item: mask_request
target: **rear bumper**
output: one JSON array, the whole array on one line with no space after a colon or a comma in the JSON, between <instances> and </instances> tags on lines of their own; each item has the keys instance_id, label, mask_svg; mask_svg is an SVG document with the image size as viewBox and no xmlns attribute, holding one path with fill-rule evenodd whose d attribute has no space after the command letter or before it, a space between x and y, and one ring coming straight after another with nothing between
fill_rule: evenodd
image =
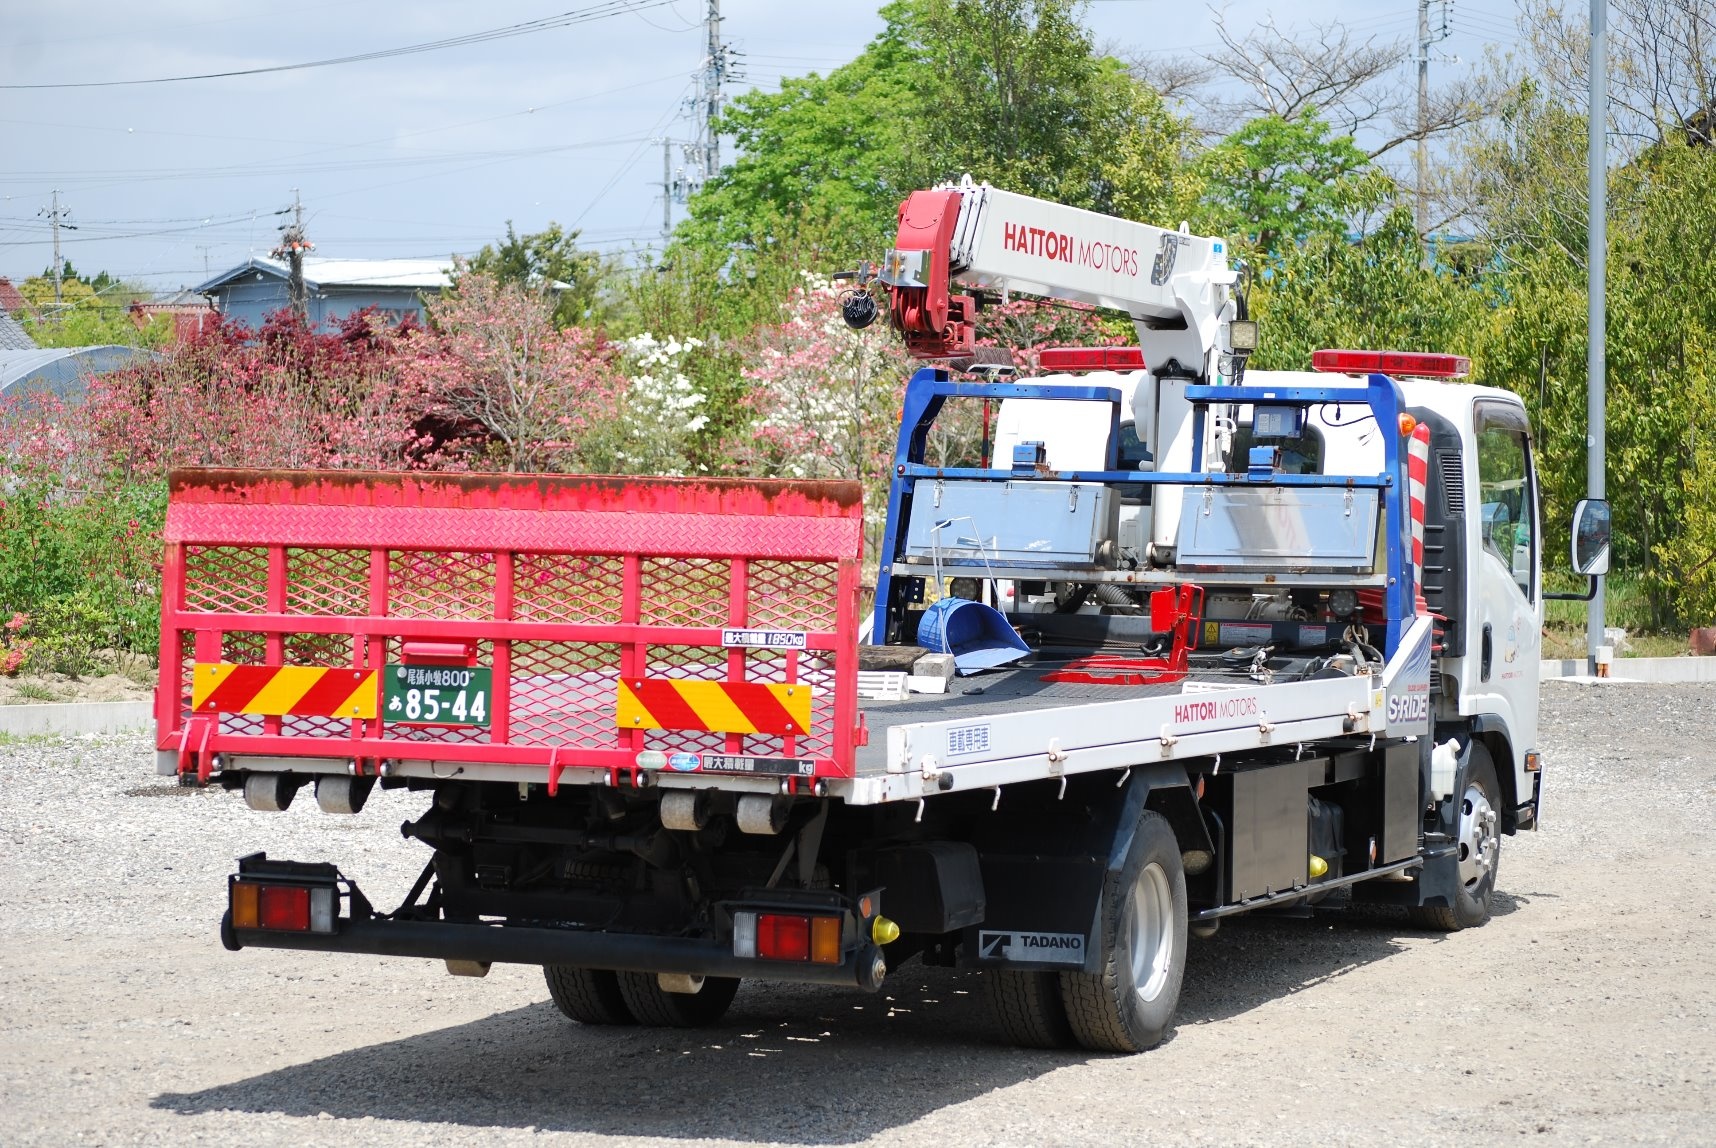
<instances>
[{"instance_id":1,"label":"rear bumper","mask_svg":"<svg viewBox=\"0 0 1716 1148\"><path fill-rule=\"evenodd\" d=\"M737 958L726 943L710 940L609 933L560 928L393 920L377 917L362 920L340 919L333 934L319 934L233 928L229 912L221 922L221 939L227 948L261 947L495 963L558 964L623 971L754 978L781 981L835 984L877 989L887 969L879 949L870 942L857 946L841 965L819 965Z\"/></svg>"}]
</instances>

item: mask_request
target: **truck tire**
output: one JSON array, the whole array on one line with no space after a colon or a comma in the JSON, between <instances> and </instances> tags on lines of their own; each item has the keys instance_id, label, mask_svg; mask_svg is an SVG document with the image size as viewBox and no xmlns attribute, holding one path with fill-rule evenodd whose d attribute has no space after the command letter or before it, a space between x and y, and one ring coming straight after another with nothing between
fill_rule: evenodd
<instances>
[{"instance_id":1,"label":"truck tire","mask_svg":"<svg viewBox=\"0 0 1716 1148\"><path fill-rule=\"evenodd\" d=\"M567 965L544 965L544 974L553 1002L566 1017L585 1025L629 1025L637 1023L620 992L617 973L611 971L590 969Z\"/></svg>"},{"instance_id":2,"label":"truck tire","mask_svg":"<svg viewBox=\"0 0 1716 1148\"><path fill-rule=\"evenodd\" d=\"M671 993L662 989L655 973L623 972L617 974L619 991L631 1015L642 1025L656 1027L694 1028L709 1026L719 1021L731 1005L740 983L738 978L709 976L704 978L700 990L695 993Z\"/></svg>"},{"instance_id":3,"label":"truck tire","mask_svg":"<svg viewBox=\"0 0 1716 1148\"><path fill-rule=\"evenodd\" d=\"M1485 746L1474 741L1457 827L1459 886L1454 905L1416 906L1407 909L1410 922L1421 928L1450 932L1481 925L1489 919L1499 870L1500 832L1500 793L1495 766Z\"/></svg>"},{"instance_id":4,"label":"truck tire","mask_svg":"<svg viewBox=\"0 0 1716 1148\"><path fill-rule=\"evenodd\" d=\"M1075 1039L1060 992L1059 974L1051 972L1033 972L1004 969L991 969L984 972L985 991L990 1011L1003 1040L1018 1047L1052 1049L1072 1047Z\"/></svg>"},{"instance_id":5,"label":"truck tire","mask_svg":"<svg viewBox=\"0 0 1716 1148\"><path fill-rule=\"evenodd\" d=\"M1136 1053L1152 1048L1165 1037L1175 1012L1183 978L1188 930L1187 895L1179 845L1165 817L1148 810L1141 817L1124 865L1106 880L1101 903L1101 970L1095 973L1067 972L1059 973L1061 993L1070 1025L1080 1044L1093 1051Z\"/></svg>"}]
</instances>

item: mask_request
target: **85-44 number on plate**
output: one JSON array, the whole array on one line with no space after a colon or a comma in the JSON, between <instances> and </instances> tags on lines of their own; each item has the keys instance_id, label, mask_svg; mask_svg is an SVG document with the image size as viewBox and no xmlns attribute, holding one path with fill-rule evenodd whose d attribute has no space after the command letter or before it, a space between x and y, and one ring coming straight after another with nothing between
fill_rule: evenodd
<instances>
[{"instance_id":1,"label":"85-44 number on plate","mask_svg":"<svg viewBox=\"0 0 1716 1148\"><path fill-rule=\"evenodd\" d=\"M492 669L485 667L457 667L389 665L383 677L383 719L391 723L420 725L489 727L491 713Z\"/></svg>"}]
</instances>

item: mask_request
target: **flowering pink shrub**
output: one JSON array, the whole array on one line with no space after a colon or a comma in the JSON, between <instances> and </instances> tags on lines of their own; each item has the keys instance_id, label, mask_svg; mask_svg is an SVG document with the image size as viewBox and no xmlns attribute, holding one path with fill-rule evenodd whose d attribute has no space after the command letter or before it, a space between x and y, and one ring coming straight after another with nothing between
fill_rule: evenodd
<instances>
[{"instance_id":1,"label":"flowering pink shrub","mask_svg":"<svg viewBox=\"0 0 1716 1148\"><path fill-rule=\"evenodd\" d=\"M754 332L744 351L751 365L743 373L754 385L747 400L755 416L750 435L732 448L737 462L750 473L784 477L856 479L864 483L872 523L884 508L890 467L897 440L901 398L906 380L921 365L906 354L898 336L881 323L856 333L841 321L839 302L845 290L809 273L783 304L781 321ZM1008 347L1021 373L1037 373L1037 352L1045 345L1123 345L1134 338L1128 325L1107 320L1093 308L1014 301L981 311L978 345ZM982 448L983 416L981 404L948 402L927 443L932 463L975 466Z\"/></svg>"},{"instance_id":2,"label":"flowering pink shrub","mask_svg":"<svg viewBox=\"0 0 1716 1148\"><path fill-rule=\"evenodd\" d=\"M554 300L543 292L467 272L456 287L429 305L432 333L405 362L403 377L423 402L426 413L459 430L461 456L470 466L521 471L598 469L614 453L609 439L624 396L626 380L619 367L620 350L598 333L571 326L559 331L553 325Z\"/></svg>"},{"instance_id":3,"label":"flowering pink shrub","mask_svg":"<svg viewBox=\"0 0 1716 1148\"><path fill-rule=\"evenodd\" d=\"M755 331L745 349L745 377L754 384L747 401L755 416L750 437L734 445L735 460L749 473L790 478L842 478L862 481L872 514L885 503L889 467L897 435L902 389L916 365L906 354L897 336L880 323L862 331L851 331L840 318L841 290L820 276L804 273L803 280L783 304L781 322Z\"/></svg>"},{"instance_id":4,"label":"flowering pink shrub","mask_svg":"<svg viewBox=\"0 0 1716 1148\"><path fill-rule=\"evenodd\" d=\"M22 632L29 622L28 616L20 612L15 612L12 618L3 627L4 633L0 635L0 675L9 677L17 675L35 645L33 639L23 637Z\"/></svg>"}]
</instances>

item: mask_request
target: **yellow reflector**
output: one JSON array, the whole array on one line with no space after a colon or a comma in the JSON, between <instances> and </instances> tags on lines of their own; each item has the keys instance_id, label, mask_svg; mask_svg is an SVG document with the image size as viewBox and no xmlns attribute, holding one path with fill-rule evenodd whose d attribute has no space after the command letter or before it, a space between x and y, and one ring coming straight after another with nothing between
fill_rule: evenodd
<instances>
[{"instance_id":1,"label":"yellow reflector","mask_svg":"<svg viewBox=\"0 0 1716 1148\"><path fill-rule=\"evenodd\" d=\"M838 965L841 960L841 919L833 917L812 917L811 922L811 935L810 958L813 963L833 964Z\"/></svg>"},{"instance_id":2,"label":"yellow reflector","mask_svg":"<svg viewBox=\"0 0 1716 1148\"><path fill-rule=\"evenodd\" d=\"M1537 772L1541 771L1542 763L1541 754L1537 751L1529 751L1525 756L1525 769L1529 772Z\"/></svg>"},{"instance_id":3,"label":"yellow reflector","mask_svg":"<svg viewBox=\"0 0 1716 1148\"><path fill-rule=\"evenodd\" d=\"M231 908L234 928L258 928L260 924L260 886L253 884L234 882L231 887Z\"/></svg>"},{"instance_id":4,"label":"yellow reflector","mask_svg":"<svg viewBox=\"0 0 1716 1148\"><path fill-rule=\"evenodd\" d=\"M1328 871L1328 864L1322 857L1312 854L1309 858L1309 874L1312 879L1323 877Z\"/></svg>"},{"instance_id":5,"label":"yellow reflector","mask_svg":"<svg viewBox=\"0 0 1716 1148\"><path fill-rule=\"evenodd\" d=\"M885 917L879 916L874 919L872 930L872 937L876 944L885 945L897 940L900 935L900 928L896 923Z\"/></svg>"}]
</instances>

